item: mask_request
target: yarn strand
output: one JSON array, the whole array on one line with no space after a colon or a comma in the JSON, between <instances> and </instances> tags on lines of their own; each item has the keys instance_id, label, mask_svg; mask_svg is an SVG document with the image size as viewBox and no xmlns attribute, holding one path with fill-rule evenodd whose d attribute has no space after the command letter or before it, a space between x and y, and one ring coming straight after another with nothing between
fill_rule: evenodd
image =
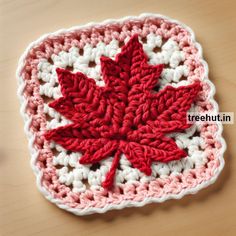
<instances>
[{"instance_id":1,"label":"yarn strand","mask_svg":"<svg viewBox=\"0 0 236 236\"><path fill-rule=\"evenodd\" d=\"M119 163L121 152L122 151L118 150L117 151L114 156L111 167L109 171L106 175L105 181L103 181L102 186L102 187L107 189L111 189L112 185L113 186L116 170Z\"/></svg>"}]
</instances>

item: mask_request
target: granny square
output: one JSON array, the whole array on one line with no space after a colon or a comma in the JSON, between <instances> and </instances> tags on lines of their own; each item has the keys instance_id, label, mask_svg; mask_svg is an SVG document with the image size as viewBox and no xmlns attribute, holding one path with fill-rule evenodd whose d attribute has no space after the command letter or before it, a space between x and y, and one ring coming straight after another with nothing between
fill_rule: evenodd
<instances>
[{"instance_id":1,"label":"granny square","mask_svg":"<svg viewBox=\"0 0 236 236\"><path fill-rule=\"evenodd\" d=\"M226 147L222 134L222 124L218 122L212 124L206 123L188 123L187 118L188 112L218 112L218 106L214 99L215 88L208 78L208 67L202 56L202 48L196 41L191 29L179 22L157 14L143 14L137 17L128 17L117 20L107 20L101 23L90 23L86 25L62 30L45 35L29 45L19 62L17 77L19 84L18 92L21 103L21 113L25 122L25 131L28 137L31 156L31 165L36 176L38 188L46 198L61 208L78 215L82 215L105 212L109 210L133 206L141 206L153 202L162 202L168 199L178 199L187 194L192 194L214 182L224 166L223 154Z\"/></svg>"}]
</instances>

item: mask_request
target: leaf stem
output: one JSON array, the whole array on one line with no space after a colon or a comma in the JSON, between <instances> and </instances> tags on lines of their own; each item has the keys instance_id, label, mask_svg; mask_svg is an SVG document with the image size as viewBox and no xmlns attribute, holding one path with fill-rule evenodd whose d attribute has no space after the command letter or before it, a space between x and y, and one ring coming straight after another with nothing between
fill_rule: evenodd
<instances>
[{"instance_id":1,"label":"leaf stem","mask_svg":"<svg viewBox=\"0 0 236 236\"><path fill-rule=\"evenodd\" d=\"M114 156L111 167L109 171L106 175L106 178L104 182L103 180L102 187L106 189L111 189L113 185L114 181L114 179L117 167L119 163L121 152L120 150L117 150Z\"/></svg>"}]
</instances>

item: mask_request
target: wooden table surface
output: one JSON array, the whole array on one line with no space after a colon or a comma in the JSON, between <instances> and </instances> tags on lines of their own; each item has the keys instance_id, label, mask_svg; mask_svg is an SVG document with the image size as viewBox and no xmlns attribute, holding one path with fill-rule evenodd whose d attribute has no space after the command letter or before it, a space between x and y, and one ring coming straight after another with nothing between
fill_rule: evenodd
<instances>
[{"instance_id":1,"label":"wooden table surface","mask_svg":"<svg viewBox=\"0 0 236 236\"><path fill-rule=\"evenodd\" d=\"M40 1L36 0L0 0L0 140L0 235L10 236L15 235L53 235L106 236L127 235L131 236L182 235L205 235L209 236L236 235L236 130L235 125L225 125L224 134L228 148L225 154L226 166L215 184L193 196L187 196L178 201L173 200L160 204L153 204L140 208L133 208L120 211L112 211L102 215L95 215L83 217L77 217L58 208L49 202L40 194L35 185L35 178L29 164L29 154L26 137L23 131L23 122L19 112L19 104L16 94L17 84L15 73L18 59L28 44L43 34L62 28L83 24L92 21L101 21L107 18L119 18L126 15L137 15L143 12L150 12L163 14L179 20L190 26L195 32L198 40L203 46L205 59L208 61L210 69L210 78L216 86L217 91L216 98L222 111L234 112L236 108L235 100L236 96L236 2L232 0L219 1L203 0L196 1L188 0L184 1L132 0L107 1L101 0L96 1L86 0L63 1L49 0Z\"/></svg>"}]
</instances>

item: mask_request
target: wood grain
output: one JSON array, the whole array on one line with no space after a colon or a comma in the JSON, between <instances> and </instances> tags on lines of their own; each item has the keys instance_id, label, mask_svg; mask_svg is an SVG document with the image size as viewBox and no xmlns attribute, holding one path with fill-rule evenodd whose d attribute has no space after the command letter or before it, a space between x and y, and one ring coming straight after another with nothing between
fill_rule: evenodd
<instances>
[{"instance_id":1,"label":"wood grain","mask_svg":"<svg viewBox=\"0 0 236 236\"><path fill-rule=\"evenodd\" d=\"M193 196L188 196L179 201L169 201L163 204L153 204L140 208L134 208L109 212L105 214L82 217L77 217L61 210L46 200L38 191L35 185L35 179L29 165L29 155L26 138L23 132L23 122L19 114L19 104L16 94L17 85L15 74L18 59L28 44L43 34L62 28L83 24L92 21L99 21L109 18L119 18L126 15L137 15L143 12L151 12L163 14L179 20L190 26L196 33L198 41L202 44L204 51L204 56L209 63L211 79L216 86L217 91L216 98L220 106L221 111L236 111L236 85L236 53L236 19L235 14L236 2L228 0L223 1L203 0L193 1L189 0L175 1L140 0L98 1L84 0L64 1L46 0L42 1L32 0L0 0L0 7L0 113L0 230L0 234L8 236L46 235L73 235L88 236L145 235L150 236L167 235L208 235L236 235L236 225L235 221L236 213L236 132L235 125L225 125L224 134L228 147L225 157L226 163L224 170L215 184Z\"/></svg>"}]
</instances>

